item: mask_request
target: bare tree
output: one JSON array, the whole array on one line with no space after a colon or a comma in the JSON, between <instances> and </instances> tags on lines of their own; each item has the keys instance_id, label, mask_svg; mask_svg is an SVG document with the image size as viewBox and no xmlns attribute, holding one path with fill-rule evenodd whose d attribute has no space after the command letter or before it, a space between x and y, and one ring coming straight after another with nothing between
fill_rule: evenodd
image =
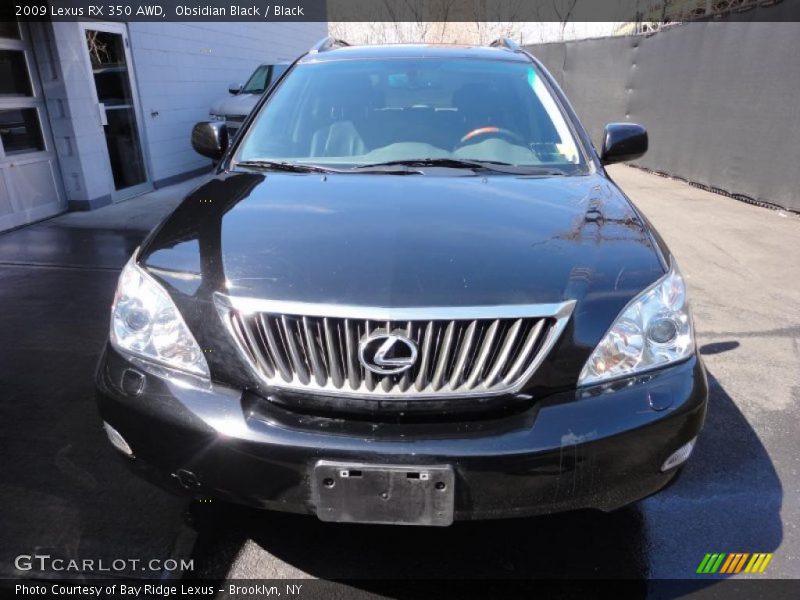
<instances>
[{"instance_id":1,"label":"bare tree","mask_svg":"<svg viewBox=\"0 0 800 600\"><path fill-rule=\"evenodd\" d=\"M464 37L458 25L453 19L454 7L463 4L465 0L372 0L368 5L360 3L355 8L353 4L337 6L335 1L329 3L329 30L332 35L345 37L356 43L401 43L408 42L431 43L443 43L455 41ZM357 9L360 22L337 21L336 16L351 16Z\"/></svg>"},{"instance_id":2,"label":"bare tree","mask_svg":"<svg viewBox=\"0 0 800 600\"><path fill-rule=\"evenodd\" d=\"M497 2L493 0L470 0L473 23L477 43L483 45L501 37L507 37L522 42L522 34L525 24L521 20L523 16L528 17L532 14L538 14L538 6L526 6L525 0L507 0L503 2Z\"/></svg>"},{"instance_id":3,"label":"bare tree","mask_svg":"<svg viewBox=\"0 0 800 600\"><path fill-rule=\"evenodd\" d=\"M572 17L573 12L578 0L552 0L553 9L560 22L560 41L563 41L565 37L565 30Z\"/></svg>"},{"instance_id":4,"label":"bare tree","mask_svg":"<svg viewBox=\"0 0 800 600\"><path fill-rule=\"evenodd\" d=\"M394 31L395 42L403 42L443 43L446 39L452 9L458 0L383 0L383 4Z\"/></svg>"},{"instance_id":5,"label":"bare tree","mask_svg":"<svg viewBox=\"0 0 800 600\"><path fill-rule=\"evenodd\" d=\"M329 0L330 34L358 44L413 43L459 43L484 45L499 37L508 37L520 43L537 43L565 39L567 27L571 25L578 0L347 0ZM356 13L360 22L353 22L352 17ZM343 18L339 22L336 18L337 14ZM540 22L543 14L545 22Z\"/></svg>"},{"instance_id":6,"label":"bare tree","mask_svg":"<svg viewBox=\"0 0 800 600\"><path fill-rule=\"evenodd\" d=\"M108 44L102 41L98 37L99 32L87 30L86 33L86 38L91 61L93 65L100 65L112 62Z\"/></svg>"}]
</instances>

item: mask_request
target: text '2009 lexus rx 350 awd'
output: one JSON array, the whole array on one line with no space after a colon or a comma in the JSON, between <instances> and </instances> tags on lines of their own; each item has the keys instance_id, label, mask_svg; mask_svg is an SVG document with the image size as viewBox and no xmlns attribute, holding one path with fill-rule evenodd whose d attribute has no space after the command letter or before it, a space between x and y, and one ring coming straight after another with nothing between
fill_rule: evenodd
<instances>
[{"instance_id":1,"label":"text '2009 lexus rx 350 awd'","mask_svg":"<svg viewBox=\"0 0 800 600\"><path fill-rule=\"evenodd\" d=\"M555 82L536 59L507 40L483 47L409 45L352 47L328 38L295 62L256 107L230 145L222 122L198 123L191 136L195 150L217 161L213 176L194 191L144 240L121 274L112 309L110 338L97 371L98 406L111 442L134 462L195 493L264 508L314 514L325 521L444 525L456 520L528 515L582 508L611 510L654 493L668 483L691 453L705 416L708 383L697 351L684 280L666 245L605 172L604 165L638 157L648 149L645 129L630 123L610 124L598 153Z\"/></svg>"}]
</instances>

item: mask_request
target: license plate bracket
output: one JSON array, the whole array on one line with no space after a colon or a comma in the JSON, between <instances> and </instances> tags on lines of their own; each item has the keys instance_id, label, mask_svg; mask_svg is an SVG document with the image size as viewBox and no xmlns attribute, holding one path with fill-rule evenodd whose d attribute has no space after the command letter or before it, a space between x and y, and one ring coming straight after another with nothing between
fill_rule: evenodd
<instances>
[{"instance_id":1,"label":"license plate bracket","mask_svg":"<svg viewBox=\"0 0 800 600\"><path fill-rule=\"evenodd\" d=\"M359 464L328 461L318 461L314 467L312 475L312 495L317 511L317 515L322 521L441 526L452 524L454 511L454 489L455 477L452 467L448 465L423 466Z\"/></svg>"}]
</instances>

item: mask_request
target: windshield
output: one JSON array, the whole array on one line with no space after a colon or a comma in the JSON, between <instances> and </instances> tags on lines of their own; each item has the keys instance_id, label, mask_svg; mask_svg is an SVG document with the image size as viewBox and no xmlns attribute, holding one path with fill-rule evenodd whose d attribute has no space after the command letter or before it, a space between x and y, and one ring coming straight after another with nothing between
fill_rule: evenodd
<instances>
[{"instance_id":1,"label":"windshield","mask_svg":"<svg viewBox=\"0 0 800 600\"><path fill-rule=\"evenodd\" d=\"M242 89L242 93L261 94L268 88L272 81L276 80L288 67L288 65L261 65L256 69Z\"/></svg>"},{"instance_id":2,"label":"windshield","mask_svg":"<svg viewBox=\"0 0 800 600\"><path fill-rule=\"evenodd\" d=\"M532 64L508 61L419 59L415 60L361 60L298 64L265 105L249 129L235 158L236 162L264 161L319 165L344 168L408 161L479 161L520 166L557 168L569 174L586 169L572 132L544 82Z\"/></svg>"}]
</instances>

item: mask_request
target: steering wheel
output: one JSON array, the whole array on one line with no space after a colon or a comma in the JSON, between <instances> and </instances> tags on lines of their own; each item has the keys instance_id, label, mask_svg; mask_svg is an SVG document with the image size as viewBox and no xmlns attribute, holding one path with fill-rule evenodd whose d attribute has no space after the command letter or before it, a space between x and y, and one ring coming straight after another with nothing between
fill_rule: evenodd
<instances>
[{"instance_id":1,"label":"steering wheel","mask_svg":"<svg viewBox=\"0 0 800 600\"><path fill-rule=\"evenodd\" d=\"M526 145L522 137L516 133L507 129L501 128L494 126L483 126L471 130L462 137L460 141L460 145L464 145L465 143L478 137L489 135L499 137L503 137L507 138L514 143L524 146Z\"/></svg>"}]
</instances>

